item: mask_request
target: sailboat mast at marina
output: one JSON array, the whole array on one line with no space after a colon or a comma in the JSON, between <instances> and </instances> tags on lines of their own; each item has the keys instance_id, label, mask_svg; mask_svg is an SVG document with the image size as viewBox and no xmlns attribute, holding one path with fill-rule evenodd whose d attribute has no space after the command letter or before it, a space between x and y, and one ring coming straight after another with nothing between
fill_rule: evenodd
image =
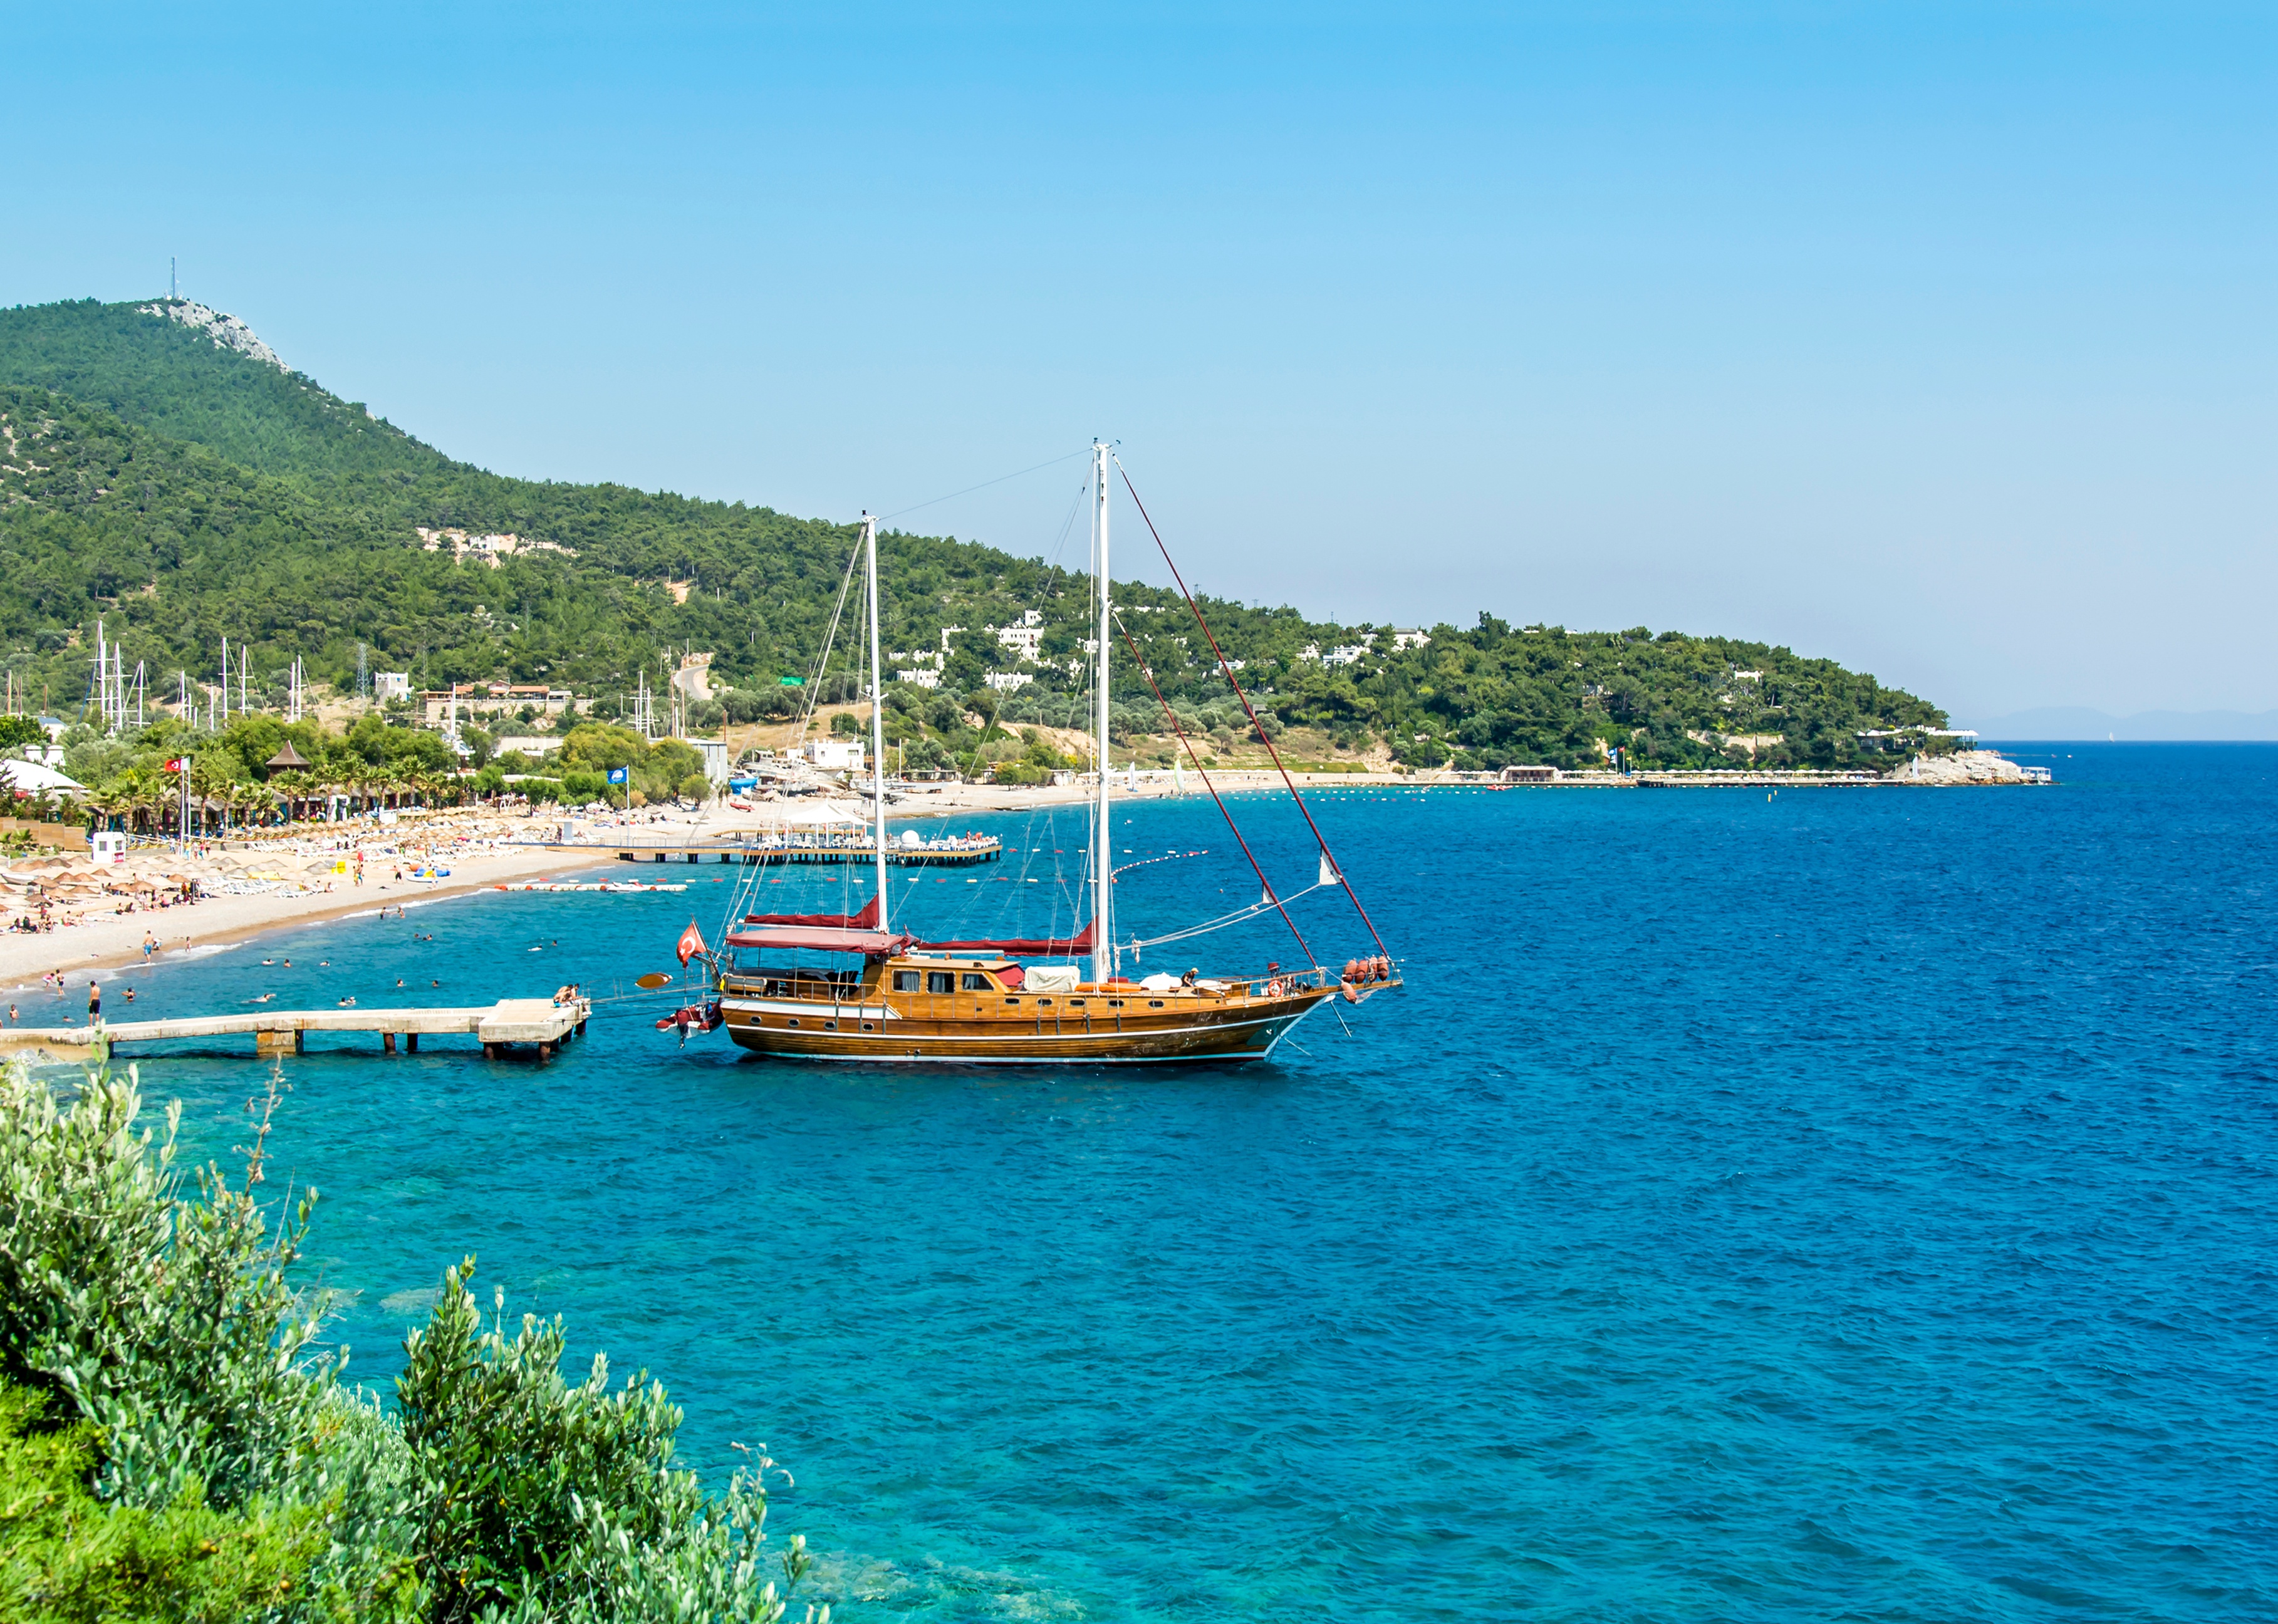
<instances>
[{"instance_id":1,"label":"sailboat mast at marina","mask_svg":"<svg viewBox=\"0 0 2278 1624\"><path fill-rule=\"evenodd\" d=\"M891 912L876 518L863 514L854 561L862 566L872 762L870 820L875 892L854 913L744 913L764 864L740 885L717 954L688 938L706 957L713 995L697 1023L703 1030L723 1025L738 1046L775 1057L882 1062L1130 1064L1263 1060L1304 1015L1333 998L1353 1003L1400 983L1396 963L1383 952L1334 969L1319 963L1237 828L1233 831L1263 890L1259 903L1155 939L1181 940L1273 912L1288 923L1306 958L1296 970L1273 963L1258 973L1130 978L1121 973L1122 944L1116 936L1112 736L1112 642L1122 632L1112 597L1110 444L1091 445L1091 524L1093 790L1085 850L1090 919L1065 937L927 940ZM1317 886L1350 892L1323 844ZM1241 686L1221 652L1219 664L1239 694ZM1211 795L1233 828L1233 815L1212 785Z\"/></svg>"}]
</instances>

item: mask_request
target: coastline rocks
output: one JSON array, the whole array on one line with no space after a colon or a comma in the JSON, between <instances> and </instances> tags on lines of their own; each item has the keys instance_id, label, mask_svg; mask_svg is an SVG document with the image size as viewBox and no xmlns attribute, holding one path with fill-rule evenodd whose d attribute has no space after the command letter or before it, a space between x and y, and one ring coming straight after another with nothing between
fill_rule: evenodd
<instances>
[{"instance_id":1,"label":"coastline rocks","mask_svg":"<svg viewBox=\"0 0 2278 1624\"><path fill-rule=\"evenodd\" d=\"M2024 784L2031 781L2015 763L1991 750L1959 751L1950 755L1933 757L1918 755L1890 775L1895 781L1936 786L1943 785Z\"/></svg>"},{"instance_id":2,"label":"coastline rocks","mask_svg":"<svg viewBox=\"0 0 2278 1624\"><path fill-rule=\"evenodd\" d=\"M163 301L137 308L141 312L163 317L210 335L217 347L233 350L286 372L289 371L280 358L240 319L189 301Z\"/></svg>"}]
</instances>

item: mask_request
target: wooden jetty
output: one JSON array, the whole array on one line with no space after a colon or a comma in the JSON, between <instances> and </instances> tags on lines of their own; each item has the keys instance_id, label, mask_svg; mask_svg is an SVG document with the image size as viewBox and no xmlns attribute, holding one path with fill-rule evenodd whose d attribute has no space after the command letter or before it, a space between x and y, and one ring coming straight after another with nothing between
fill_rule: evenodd
<instances>
[{"instance_id":1,"label":"wooden jetty","mask_svg":"<svg viewBox=\"0 0 2278 1624\"><path fill-rule=\"evenodd\" d=\"M739 843L705 846L628 845L616 847L617 861L629 862L684 863L869 865L875 861L875 847L870 844L768 846ZM885 858L891 867L972 867L1002 859L1004 846L993 838L955 846L904 846L889 841Z\"/></svg>"},{"instance_id":2,"label":"wooden jetty","mask_svg":"<svg viewBox=\"0 0 2278 1624\"><path fill-rule=\"evenodd\" d=\"M501 1000L493 1006L452 1008L335 1008L315 1010L261 1010L231 1015L100 1023L86 1027L0 1029L0 1054L44 1064L81 1060L99 1036L115 1050L125 1045L250 1034L262 1058L300 1053L308 1033L372 1033L380 1036L383 1053L417 1053L421 1036L470 1034L479 1039L485 1056L496 1059L514 1046L534 1046L540 1060L548 1059L572 1037L584 1034L592 1002L583 997L562 1003L542 998Z\"/></svg>"}]
</instances>

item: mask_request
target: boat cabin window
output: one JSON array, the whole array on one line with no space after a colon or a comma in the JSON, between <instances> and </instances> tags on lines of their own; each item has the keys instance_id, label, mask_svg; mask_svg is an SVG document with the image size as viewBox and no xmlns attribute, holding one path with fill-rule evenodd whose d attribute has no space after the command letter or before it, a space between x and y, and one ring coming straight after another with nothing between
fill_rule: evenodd
<instances>
[{"instance_id":1,"label":"boat cabin window","mask_svg":"<svg viewBox=\"0 0 2278 1624\"><path fill-rule=\"evenodd\" d=\"M1022 1001L1019 996L1007 996L1003 1002L1008 1007L1017 1007Z\"/></svg>"},{"instance_id":2,"label":"boat cabin window","mask_svg":"<svg viewBox=\"0 0 2278 1624\"><path fill-rule=\"evenodd\" d=\"M970 992L984 992L996 990L990 977L982 973L967 972L961 975L961 984L963 990Z\"/></svg>"},{"instance_id":3,"label":"boat cabin window","mask_svg":"<svg viewBox=\"0 0 2278 1624\"><path fill-rule=\"evenodd\" d=\"M919 990L921 985L921 972L914 970L897 970L893 972L892 990L898 992L914 992Z\"/></svg>"},{"instance_id":4,"label":"boat cabin window","mask_svg":"<svg viewBox=\"0 0 2278 1624\"><path fill-rule=\"evenodd\" d=\"M1050 1006L1053 1001L1052 998L1048 997L1041 997L1036 1000L1037 1004L1041 1006Z\"/></svg>"},{"instance_id":5,"label":"boat cabin window","mask_svg":"<svg viewBox=\"0 0 2278 1624\"><path fill-rule=\"evenodd\" d=\"M1123 1007L1124 1000L1118 999L1111 999L1106 1001L1110 1008L1120 1008Z\"/></svg>"},{"instance_id":6,"label":"boat cabin window","mask_svg":"<svg viewBox=\"0 0 2278 1624\"><path fill-rule=\"evenodd\" d=\"M1150 1000L1148 1007L1153 1008L1161 1008L1165 1007L1162 1000Z\"/></svg>"},{"instance_id":7,"label":"boat cabin window","mask_svg":"<svg viewBox=\"0 0 2278 1624\"><path fill-rule=\"evenodd\" d=\"M927 992L934 993L950 993L955 990L955 976L953 972L943 971L928 971L927 975Z\"/></svg>"},{"instance_id":8,"label":"boat cabin window","mask_svg":"<svg viewBox=\"0 0 2278 1624\"><path fill-rule=\"evenodd\" d=\"M1081 998L1069 1000L1069 1007L1084 1007L1086 1000Z\"/></svg>"}]
</instances>

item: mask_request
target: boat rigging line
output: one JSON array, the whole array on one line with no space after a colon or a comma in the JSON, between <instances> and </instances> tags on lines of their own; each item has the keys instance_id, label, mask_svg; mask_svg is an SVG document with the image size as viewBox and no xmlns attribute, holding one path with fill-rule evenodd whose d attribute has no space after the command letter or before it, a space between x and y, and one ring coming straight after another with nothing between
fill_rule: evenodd
<instances>
[{"instance_id":1,"label":"boat rigging line","mask_svg":"<svg viewBox=\"0 0 2278 1624\"><path fill-rule=\"evenodd\" d=\"M1154 938L1132 939L1128 945L1135 950L1167 944L1209 933L1261 916L1270 908L1282 908L1286 903L1298 900L1318 890L1335 888L1342 881L1332 880L1315 884L1284 900L1270 892L1257 902L1209 921Z\"/></svg>"},{"instance_id":2,"label":"boat rigging line","mask_svg":"<svg viewBox=\"0 0 2278 1624\"><path fill-rule=\"evenodd\" d=\"M1179 718L1168 703L1143 655L1119 615L1114 617L1117 630L1132 654L1134 663L1146 679L1181 742L1264 889L1259 910L1269 900L1280 912L1297 942L1309 966L1318 963L1303 935L1273 887L1200 760Z\"/></svg>"},{"instance_id":3,"label":"boat rigging line","mask_svg":"<svg viewBox=\"0 0 2278 1624\"><path fill-rule=\"evenodd\" d=\"M1210 643L1222 670L1314 836L1325 863L1342 884L1342 872L1287 768L1256 714L1249 698L1178 569L1120 458L1115 458L1117 470L1164 558L1188 607ZM1342 887L1375 941L1380 954L1389 959L1389 950L1349 882Z\"/></svg>"},{"instance_id":4,"label":"boat rigging line","mask_svg":"<svg viewBox=\"0 0 2278 1624\"><path fill-rule=\"evenodd\" d=\"M1087 447L1074 452L940 496L922 502L880 517L881 523L1039 471L1090 453L1090 448Z\"/></svg>"}]
</instances>

